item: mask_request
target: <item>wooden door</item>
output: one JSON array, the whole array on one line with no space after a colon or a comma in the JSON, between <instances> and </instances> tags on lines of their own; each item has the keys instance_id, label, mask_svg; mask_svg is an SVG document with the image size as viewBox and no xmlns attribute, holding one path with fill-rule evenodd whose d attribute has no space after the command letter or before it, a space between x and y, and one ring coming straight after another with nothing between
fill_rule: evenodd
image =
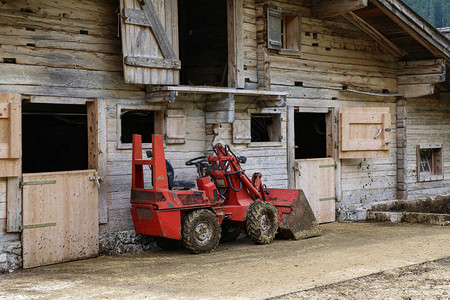
<instances>
[{"instance_id":1,"label":"wooden door","mask_svg":"<svg viewBox=\"0 0 450 300\"><path fill-rule=\"evenodd\" d=\"M339 112L340 135L339 148L339 159L352 158L384 158L389 156L389 146L391 143L391 116L389 107L359 107L355 108L341 108Z\"/></svg>"},{"instance_id":2,"label":"wooden door","mask_svg":"<svg viewBox=\"0 0 450 300\"><path fill-rule=\"evenodd\" d=\"M23 268L28 268L91 257L96 256L99 250L98 191L95 182L96 170L84 170L82 171L75 171L47 173L23 174L22 184L23 210L23 229L22 233L23 251Z\"/></svg>"},{"instance_id":3,"label":"wooden door","mask_svg":"<svg viewBox=\"0 0 450 300\"><path fill-rule=\"evenodd\" d=\"M179 85L179 71L181 68L181 63L178 57L178 21L177 0L121 0L120 3L122 20L121 25L122 46L124 69L124 78L126 83L160 85Z\"/></svg>"},{"instance_id":4,"label":"wooden door","mask_svg":"<svg viewBox=\"0 0 450 300\"><path fill-rule=\"evenodd\" d=\"M335 160L332 158L319 158L317 159L306 159L296 160L295 175L296 188L303 190L308 201L313 211L318 222L320 223L335 222L335 202L336 198L335 187Z\"/></svg>"}]
</instances>

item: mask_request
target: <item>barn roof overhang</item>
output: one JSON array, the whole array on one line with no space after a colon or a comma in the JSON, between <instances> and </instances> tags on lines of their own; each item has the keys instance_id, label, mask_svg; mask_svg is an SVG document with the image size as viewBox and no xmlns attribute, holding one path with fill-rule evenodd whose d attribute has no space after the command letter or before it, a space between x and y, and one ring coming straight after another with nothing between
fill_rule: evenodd
<instances>
[{"instance_id":1,"label":"barn roof overhang","mask_svg":"<svg viewBox=\"0 0 450 300\"><path fill-rule=\"evenodd\" d=\"M378 41L390 52L401 60L422 60L438 58L443 58L450 66L450 41L438 30L431 25L400 0L313 0L312 5L314 16L321 18L329 18L338 16L342 16L351 22Z\"/></svg>"},{"instance_id":2,"label":"barn roof overhang","mask_svg":"<svg viewBox=\"0 0 450 300\"><path fill-rule=\"evenodd\" d=\"M450 79L446 71L450 69L450 41L444 34L450 34L450 28L445 28L440 31L431 25L400 0L312 0L313 16L324 19L339 17L343 17L374 39L390 53L399 59L400 63L399 78L399 92L403 81L406 92L410 92L412 87L430 90L426 93L434 93L435 85L442 92L450 92ZM416 76L422 76L419 80Z\"/></svg>"}]
</instances>

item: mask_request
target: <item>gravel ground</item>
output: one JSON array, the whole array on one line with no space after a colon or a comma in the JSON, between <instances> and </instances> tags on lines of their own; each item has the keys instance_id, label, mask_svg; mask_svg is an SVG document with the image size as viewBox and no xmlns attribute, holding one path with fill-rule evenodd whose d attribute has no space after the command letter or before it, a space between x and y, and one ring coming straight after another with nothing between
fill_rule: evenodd
<instances>
[{"instance_id":1,"label":"gravel ground","mask_svg":"<svg viewBox=\"0 0 450 300\"><path fill-rule=\"evenodd\" d=\"M271 299L289 300L290 299L399 299L403 300L424 299L450 299L450 257L447 258L383 272L323 286L272 298Z\"/></svg>"},{"instance_id":2,"label":"gravel ground","mask_svg":"<svg viewBox=\"0 0 450 300\"><path fill-rule=\"evenodd\" d=\"M323 236L298 241L276 240L268 245L256 245L244 235L235 242L219 244L215 252L202 255L193 255L184 249L171 252L156 250L138 254L115 256L102 256L97 258L19 271L9 274L0 274L0 299L96 299L194 299L265 299L282 295L280 299L406 299L448 299L449 281L449 260L438 260L450 256L450 227L415 224L368 223L335 223L322 225Z\"/></svg>"}]
</instances>

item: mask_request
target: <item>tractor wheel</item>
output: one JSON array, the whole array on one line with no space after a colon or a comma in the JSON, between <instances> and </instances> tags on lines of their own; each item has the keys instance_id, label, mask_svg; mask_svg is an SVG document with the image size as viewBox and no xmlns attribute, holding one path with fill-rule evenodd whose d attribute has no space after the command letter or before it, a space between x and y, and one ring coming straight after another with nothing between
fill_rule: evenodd
<instances>
[{"instance_id":1,"label":"tractor wheel","mask_svg":"<svg viewBox=\"0 0 450 300\"><path fill-rule=\"evenodd\" d=\"M212 252L218 244L221 236L221 227L214 213L205 209L191 211L183 217L181 234L183 245L193 253L205 253Z\"/></svg>"},{"instance_id":2,"label":"tractor wheel","mask_svg":"<svg viewBox=\"0 0 450 300\"><path fill-rule=\"evenodd\" d=\"M236 240L241 233L242 231L242 229L238 227L234 226L235 225L231 222L224 221L222 224L222 228L221 241L224 242L232 242Z\"/></svg>"},{"instance_id":3,"label":"tractor wheel","mask_svg":"<svg viewBox=\"0 0 450 300\"><path fill-rule=\"evenodd\" d=\"M180 240L171 239L162 237L155 237L156 242L158 246L164 250L169 251L176 250L182 248L182 244Z\"/></svg>"},{"instance_id":4,"label":"tractor wheel","mask_svg":"<svg viewBox=\"0 0 450 300\"><path fill-rule=\"evenodd\" d=\"M277 232L278 226L278 221L277 210L271 203L267 202L259 201L255 201L248 207L246 215L246 227L248 236L257 244L268 244L272 242Z\"/></svg>"}]
</instances>

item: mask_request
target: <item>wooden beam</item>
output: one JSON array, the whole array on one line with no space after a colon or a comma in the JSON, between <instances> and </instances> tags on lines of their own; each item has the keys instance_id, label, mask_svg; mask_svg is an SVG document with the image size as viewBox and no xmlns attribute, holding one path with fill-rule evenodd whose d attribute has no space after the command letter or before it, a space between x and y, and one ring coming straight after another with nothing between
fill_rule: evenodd
<instances>
[{"instance_id":1,"label":"wooden beam","mask_svg":"<svg viewBox=\"0 0 450 300\"><path fill-rule=\"evenodd\" d=\"M398 79L398 85L402 85L421 84L430 84L444 82L446 79L446 75L445 73L443 74L428 74L399 76Z\"/></svg>"},{"instance_id":2,"label":"wooden beam","mask_svg":"<svg viewBox=\"0 0 450 300\"><path fill-rule=\"evenodd\" d=\"M138 25L140 26L151 27L151 24L145 13L142 10L130 8L124 8L123 11L123 15L125 19L124 22L127 24Z\"/></svg>"},{"instance_id":3,"label":"wooden beam","mask_svg":"<svg viewBox=\"0 0 450 300\"><path fill-rule=\"evenodd\" d=\"M398 92L404 94L405 98L412 98L425 96L432 95L434 94L435 88L433 84L412 84L408 85L399 85L398 88Z\"/></svg>"},{"instance_id":4,"label":"wooden beam","mask_svg":"<svg viewBox=\"0 0 450 300\"><path fill-rule=\"evenodd\" d=\"M174 51L163 26L161 22L154 6L151 0L138 0L151 26L154 36L157 41L163 55L167 59L176 60L177 56Z\"/></svg>"},{"instance_id":5,"label":"wooden beam","mask_svg":"<svg viewBox=\"0 0 450 300\"><path fill-rule=\"evenodd\" d=\"M163 59L147 57L142 57L126 56L124 59L124 63L129 66L146 67L166 69L181 69L181 61L177 59L173 60L174 59Z\"/></svg>"},{"instance_id":6,"label":"wooden beam","mask_svg":"<svg viewBox=\"0 0 450 300\"><path fill-rule=\"evenodd\" d=\"M395 56L399 58L405 57L409 54L392 42L372 26L364 20L355 14L351 12L343 14L343 17L356 26L376 41L383 47Z\"/></svg>"},{"instance_id":7,"label":"wooden beam","mask_svg":"<svg viewBox=\"0 0 450 300\"><path fill-rule=\"evenodd\" d=\"M228 86L243 89L245 86L243 53L244 43L244 25L243 0L227 0L228 18L228 71Z\"/></svg>"},{"instance_id":8,"label":"wooden beam","mask_svg":"<svg viewBox=\"0 0 450 300\"><path fill-rule=\"evenodd\" d=\"M412 75L433 74L446 74L446 66L443 59L436 59L434 60L410 61L399 62L399 67L398 76Z\"/></svg>"},{"instance_id":9,"label":"wooden beam","mask_svg":"<svg viewBox=\"0 0 450 300\"><path fill-rule=\"evenodd\" d=\"M331 0L333 1L325 0L314 0L312 10L314 16L320 18L328 18L340 15L364 8L368 6L368 0Z\"/></svg>"}]
</instances>

